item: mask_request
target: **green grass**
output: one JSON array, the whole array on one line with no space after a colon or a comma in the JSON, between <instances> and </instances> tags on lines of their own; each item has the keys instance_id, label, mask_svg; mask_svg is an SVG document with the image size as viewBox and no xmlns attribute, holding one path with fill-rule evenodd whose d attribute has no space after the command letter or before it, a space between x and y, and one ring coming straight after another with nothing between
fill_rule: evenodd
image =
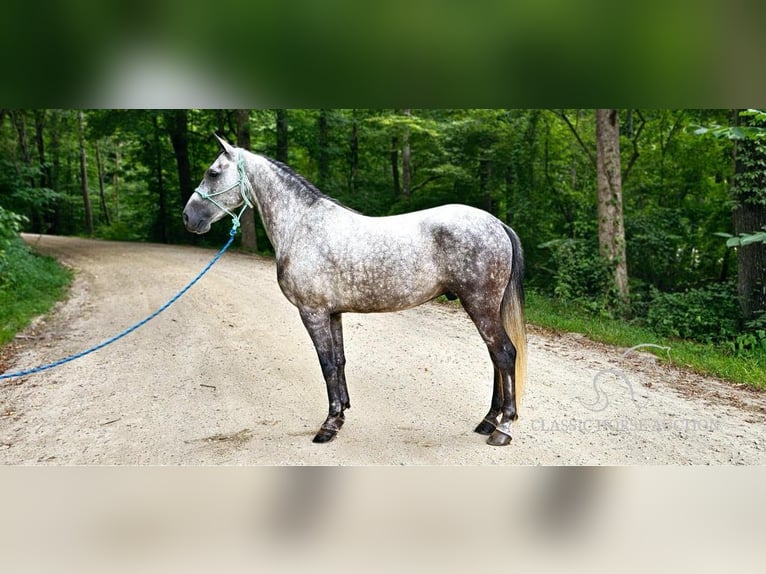
<instances>
[{"instance_id":1,"label":"green grass","mask_svg":"<svg viewBox=\"0 0 766 574\"><path fill-rule=\"evenodd\" d=\"M27 326L33 318L49 311L55 303L63 297L71 281L72 275L70 271L60 266L53 258L36 255L19 239L11 239L4 247L4 255L0 262L0 346L12 340L16 334Z\"/></svg>"},{"instance_id":2,"label":"green grass","mask_svg":"<svg viewBox=\"0 0 766 574\"><path fill-rule=\"evenodd\" d=\"M766 389L766 349L760 349L737 354L723 346L661 337L650 330L624 321L593 315L575 305L567 304L528 290L526 300L527 322L553 331L582 333L592 340L622 347L630 347L643 343L651 343L670 347L670 364L706 375L710 375L757 388ZM668 361L667 354L663 351L646 348L641 351L653 352L663 360Z\"/></svg>"}]
</instances>

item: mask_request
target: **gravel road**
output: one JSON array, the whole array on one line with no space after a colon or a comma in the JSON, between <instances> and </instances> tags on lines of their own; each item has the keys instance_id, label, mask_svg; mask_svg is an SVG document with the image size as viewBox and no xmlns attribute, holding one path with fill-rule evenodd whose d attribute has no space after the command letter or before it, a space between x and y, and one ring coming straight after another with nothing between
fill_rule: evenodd
<instances>
[{"instance_id":1,"label":"gravel road","mask_svg":"<svg viewBox=\"0 0 766 574\"><path fill-rule=\"evenodd\" d=\"M652 355L593 343L579 336L530 331L529 380L510 447L490 447L472 430L489 407L492 371L487 352L468 317L458 307L432 303L401 313L344 316L348 379L352 405L343 429L332 443L317 446L310 441L326 414L326 392L316 356L295 308L280 294L273 260L243 253L227 253L205 278L161 316L110 347L48 372L0 382L0 463L8 464L82 465L511 465L766 464L766 394L659 365ZM0 368L15 370L55 360L102 341L154 311L202 268L215 252L201 248L26 235L24 240L77 271L70 296L47 317L38 320L0 353Z\"/></svg>"}]
</instances>

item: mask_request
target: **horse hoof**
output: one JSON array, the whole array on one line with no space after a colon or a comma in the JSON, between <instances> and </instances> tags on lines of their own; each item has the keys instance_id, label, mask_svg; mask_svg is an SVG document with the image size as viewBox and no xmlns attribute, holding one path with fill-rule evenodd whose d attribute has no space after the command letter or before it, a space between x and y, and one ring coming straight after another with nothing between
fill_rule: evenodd
<instances>
[{"instance_id":1,"label":"horse hoof","mask_svg":"<svg viewBox=\"0 0 766 574\"><path fill-rule=\"evenodd\" d=\"M476 433L484 435L491 435L495 431L496 425L493 424L486 420L482 420L479 424L474 430Z\"/></svg>"},{"instance_id":2,"label":"horse hoof","mask_svg":"<svg viewBox=\"0 0 766 574\"><path fill-rule=\"evenodd\" d=\"M509 435L498 430L495 430L489 437L486 442L492 446L505 446L511 443L512 437Z\"/></svg>"},{"instance_id":3,"label":"horse hoof","mask_svg":"<svg viewBox=\"0 0 766 574\"><path fill-rule=\"evenodd\" d=\"M330 430L322 428L314 437L312 442L320 444L329 442L334 439L337 434L337 431Z\"/></svg>"}]
</instances>

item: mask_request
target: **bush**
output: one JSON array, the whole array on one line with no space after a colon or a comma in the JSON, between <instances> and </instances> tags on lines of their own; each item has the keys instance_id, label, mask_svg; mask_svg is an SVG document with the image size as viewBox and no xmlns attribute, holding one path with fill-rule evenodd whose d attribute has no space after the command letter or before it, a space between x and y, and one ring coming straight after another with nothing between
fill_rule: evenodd
<instances>
[{"instance_id":1,"label":"bush","mask_svg":"<svg viewBox=\"0 0 766 574\"><path fill-rule=\"evenodd\" d=\"M7 210L0 206L0 284L2 284L4 277L7 273L8 259L6 252L9 246L17 236L22 224L26 221L25 217Z\"/></svg>"},{"instance_id":2,"label":"bush","mask_svg":"<svg viewBox=\"0 0 766 574\"><path fill-rule=\"evenodd\" d=\"M611 285L610 271L607 264L599 255L597 247L593 241L569 239L560 239L545 243L539 247L550 249L555 270L552 286L552 294L563 301L576 302L580 304L589 311L603 311L611 307L616 299L609 296Z\"/></svg>"},{"instance_id":3,"label":"bush","mask_svg":"<svg viewBox=\"0 0 766 574\"><path fill-rule=\"evenodd\" d=\"M4 257L0 262L0 345L10 341L17 332L25 327L33 317L46 312L63 296L71 279L71 273L59 265L53 258L36 256L20 238L18 236L5 239Z\"/></svg>"},{"instance_id":4,"label":"bush","mask_svg":"<svg viewBox=\"0 0 766 574\"><path fill-rule=\"evenodd\" d=\"M653 298L649 305L647 324L659 335L683 338L708 343L716 343L735 340L739 333L739 311L736 288L732 283L720 283L676 293L662 293L655 290Z\"/></svg>"},{"instance_id":5,"label":"bush","mask_svg":"<svg viewBox=\"0 0 766 574\"><path fill-rule=\"evenodd\" d=\"M137 231L135 226L125 222L120 221L107 225L99 225L95 230L94 235L101 239L117 241L142 241L146 239L140 230Z\"/></svg>"},{"instance_id":6,"label":"bush","mask_svg":"<svg viewBox=\"0 0 766 574\"><path fill-rule=\"evenodd\" d=\"M766 311L758 314L750 320L746 321L743 332L739 334L733 344L735 352L740 353L751 351L766 351Z\"/></svg>"}]
</instances>

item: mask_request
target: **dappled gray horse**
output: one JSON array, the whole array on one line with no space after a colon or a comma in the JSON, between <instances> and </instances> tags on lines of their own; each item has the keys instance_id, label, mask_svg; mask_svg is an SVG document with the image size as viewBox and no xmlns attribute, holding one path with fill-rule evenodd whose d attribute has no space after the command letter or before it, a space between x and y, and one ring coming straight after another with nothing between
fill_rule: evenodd
<instances>
[{"instance_id":1,"label":"dappled gray horse","mask_svg":"<svg viewBox=\"0 0 766 574\"><path fill-rule=\"evenodd\" d=\"M350 401L344 371L345 362L341 317L344 312L369 313L409 309L442 295L460 300L488 347L494 369L494 383L490 409L475 431L489 436L488 445L507 445L511 440L511 424L517 417L518 399L523 389L526 361L522 248L516 232L488 213L464 205L450 205L391 217L368 217L351 210L328 197L282 163L234 147L216 136L223 149L184 208L183 217L187 230L201 235L228 213L236 222L249 204L258 209L276 256L278 283L287 299L297 307L301 318L315 346L327 387L330 412L313 440L319 443L331 441L343 424Z\"/></svg>"}]
</instances>

